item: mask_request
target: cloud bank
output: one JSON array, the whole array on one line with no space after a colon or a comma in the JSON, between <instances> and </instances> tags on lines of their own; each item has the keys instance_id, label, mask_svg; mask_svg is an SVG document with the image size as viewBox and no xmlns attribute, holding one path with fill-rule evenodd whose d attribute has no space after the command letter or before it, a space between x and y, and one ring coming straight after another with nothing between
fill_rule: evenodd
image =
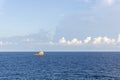
<instances>
[{"instance_id":1,"label":"cloud bank","mask_svg":"<svg viewBox=\"0 0 120 80\"><path fill-rule=\"evenodd\" d=\"M71 45L69 46L74 45L78 45L76 46L80 45L78 46L89 45L94 45L92 46L97 45L103 45L101 44L108 45L116 45L120 44L120 33L117 38L110 38L106 36L102 36L96 37L89 36L84 39L80 39L74 38L70 40L65 38L65 37L60 38L58 41L50 40L49 41L46 37L47 40L44 40L42 37L42 39L34 37L35 38L27 37L28 38L24 37L20 38L21 39L17 38L16 39L18 41L14 41L15 38L13 37L12 36L13 40L12 41L10 37L9 41L8 39L6 40L7 39L0 40L0 46L14 45L18 45L16 44L20 45L25 44L23 45L27 44L30 45L31 44L42 45L40 44L45 45L43 44L52 45Z\"/></svg>"},{"instance_id":2,"label":"cloud bank","mask_svg":"<svg viewBox=\"0 0 120 80\"><path fill-rule=\"evenodd\" d=\"M22 37L22 39L20 38L16 40L18 41L14 41L14 37L13 39L12 37L13 40L0 40L0 51L37 51L41 50L52 51L50 50L55 51L67 51L65 50L70 51L102 51L106 50L111 51L115 50L116 51L118 50L119 52L120 46L120 35L119 33L118 37L114 38L111 38L107 36L101 36L95 37L89 36L83 39L74 38L70 39L68 39L64 37L61 38L56 41L52 40L48 41L47 40L45 41L41 39L35 38L25 38L24 36L24 40Z\"/></svg>"},{"instance_id":3,"label":"cloud bank","mask_svg":"<svg viewBox=\"0 0 120 80\"><path fill-rule=\"evenodd\" d=\"M83 42L82 41L77 39L78 38L74 38L71 40L66 40L63 36L59 41L60 44L67 45L79 45Z\"/></svg>"},{"instance_id":4,"label":"cloud bank","mask_svg":"<svg viewBox=\"0 0 120 80\"><path fill-rule=\"evenodd\" d=\"M80 46L85 45L86 45L90 44L94 46L95 45L104 45L102 44L107 45L116 45L120 44L120 33L117 38L110 38L106 36L96 37L90 37L90 36L85 38L84 40L79 40L76 38L71 39L73 40L66 40L63 36L59 41L60 44L69 45L82 45Z\"/></svg>"}]
</instances>

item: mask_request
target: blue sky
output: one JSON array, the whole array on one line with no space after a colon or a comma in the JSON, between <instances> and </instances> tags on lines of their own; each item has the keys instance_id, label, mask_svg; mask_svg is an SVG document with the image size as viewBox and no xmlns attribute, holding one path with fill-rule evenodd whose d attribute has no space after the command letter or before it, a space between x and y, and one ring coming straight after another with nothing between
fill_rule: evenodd
<instances>
[{"instance_id":1,"label":"blue sky","mask_svg":"<svg viewBox=\"0 0 120 80\"><path fill-rule=\"evenodd\" d=\"M14 0L0 0L0 51L36 51L42 49L48 51L52 50L53 51L58 50L62 51L63 50L88 51L86 50L91 51L115 50L119 50L120 35L120 22L119 24L120 18L120 1L118 0L18 0L20 1Z\"/></svg>"},{"instance_id":2,"label":"blue sky","mask_svg":"<svg viewBox=\"0 0 120 80\"><path fill-rule=\"evenodd\" d=\"M86 8L87 6L88 5L84 6L81 2L80 5L78 2L80 1L76 1L70 0L71 1L63 0L58 1L54 0L33 0L22 0L18 1L12 0L1 0L1 11L2 15L0 17L1 27L0 36L2 37L18 35L25 35L31 33L38 32L39 30L39 29L43 28L47 30L51 29L51 27L53 31L54 29L61 19L64 14L68 14L78 10L79 9ZM6 32L8 33L3 33ZM6 30L7 29L9 30Z\"/></svg>"}]
</instances>

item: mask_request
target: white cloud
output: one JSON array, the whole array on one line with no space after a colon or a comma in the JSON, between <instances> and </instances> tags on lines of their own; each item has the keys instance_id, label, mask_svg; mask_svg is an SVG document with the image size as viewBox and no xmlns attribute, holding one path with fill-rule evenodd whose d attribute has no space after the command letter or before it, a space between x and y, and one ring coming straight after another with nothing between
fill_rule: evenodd
<instances>
[{"instance_id":1,"label":"white cloud","mask_svg":"<svg viewBox=\"0 0 120 80\"><path fill-rule=\"evenodd\" d=\"M0 42L0 46L15 45L16 44L21 45L25 44L23 45L29 45L27 44L32 45L42 45L40 44L45 45L71 45L69 46L74 45L82 45L80 46L85 45L89 45L87 44L91 45L95 46L93 45L103 44L107 44L111 45L112 44L116 44L120 43L120 33L117 38L110 38L106 36L100 37L93 37L93 38L89 36L90 37L87 37L83 40L79 40L76 38L74 38L70 40L68 40L64 37L63 36L60 40L59 38L59 42L50 41L46 42L42 42L39 40L27 38L23 39L23 41L16 41L19 43L15 43L12 41L7 41L5 40L6 41L2 40Z\"/></svg>"},{"instance_id":2,"label":"white cloud","mask_svg":"<svg viewBox=\"0 0 120 80\"><path fill-rule=\"evenodd\" d=\"M115 39L111 39L106 36L102 37L100 37L94 38L93 43L94 44L112 44L116 43L116 40Z\"/></svg>"},{"instance_id":3,"label":"white cloud","mask_svg":"<svg viewBox=\"0 0 120 80\"><path fill-rule=\"evenodd\" d=\"M94 44L100 44L102 41L102 37L96 37L98 38L94 38L93 43Z\"/></svg>"},{"instance_id":4,"label":"white cloud","mask_svg":"<svg viewBox=\"0 0 120 80\"><path fill-rule=\"evenodd\" d=\"M84 41L85 44L89 43L91 41L91 37L87 37Z\"/></svg>"},{"instance_id":5,"label":"white cloud","mask_svg":"<svg viewBox=\"0 0 120 80\"><path fill-rule=\"evenodd\" d=\"M103 36L103 42L108 43L106 44L111 44L115 43L115 39L111 39L105 36L104 38Z\"/></svg>"},{"instance_id":6,"label":"white cloud","mask_svg":"<svg viewBox=\"0 0 120 80\"><path fill-rule=\"evenodd\" d=\"M81 44L83 42L78 40L78 39L75 38L71 40L71 44L76 45Z\"/></svg>"},{"instance_id":7,"label":"white cloud","mask_svg":"<svg viewBox=\"0 0 120 80\"><path fill-rule=\"evenodd\" d=\"M96 37L92 39L92 37L86 37L83 41L76 39L78 38L74 38L71 40L66 40L63 36L59 41L60 44L69 45L78 45L85 44L83 45L91 44L95 45L102 44L110 44L108 45L120 43L120 34L117 39L113 38L110 38L106 36L100 37Z\"/></svg>"},{"instance_id":8,"label":"white cloud","mask_svg":"<svg viewBox=\"0 0 120 80\"><path fill-rule=\"evenodd\" d=\"M117 42L120 43L120 33L118 36Z\"/></svg>"},{"instance_id":9,"label":"white cloud","mask_svg":"<svg viewBox=\"0 0 120 80\"><path fill-rule=\"evenodd\" d=\"M73 45L77 45L82 44L82 41L77 39L78 38L74 38L70 41L71 40L66 40L63 36L59 41L60 44Z\"/></svg>"},{"instance_id":10,"label":"white cloud","mask_svg":"<svg viewBox=\"0 0 120 80\"><path fill-rule=\"evenodd\" d=\"M63 36L59 41L59 43L65 44L66 42L66 40Z\"/></svg>"},{"instance_id":11,"label":"white cloud","mask_svg":"<svg viewBox=\"0 0 120 80\"><path fill-rule=\"evenodd\" d=\"M81 48L83 49L86 48L90 47L94 49L96 48L96 44L98 49L102 46L102 48L103 50L105 45L105 47L108 46L106 47L113 46L111 47L116 48L120 42L120 33L117 38L110 38L106 36L96 37L91 38L93 37L87 37L83 40L80 40L76 38L74 38L70 40L68 40L64 37L63 37L57 42L53 41L43 42L40 41L36 42L36 40L34 39L35 41L31 42L32 41L28 38L23 39L29 43L25 44L22 40L22 42L18 41L17 45L18 47L21 46L21 47L25 46L30 48L30 47L32 48L33 46L37 48L42 47L46 48L44 49L48 48L49 45L49 48L56 47L54 48L59 49L61 45L62 46L66 47L73 46L73 48L77 47L78 49ZM4 48L5 45L5 47L9 46L7 47L11 46L15 46L16 48L16 44L13 42L1 40L0 43L0 48ZM114 44L116 45L113 45Z\"/></svg>"},{"instance_id":12,"label":"white cloud","mask_svg":"<svg viewBox=\"0 0 120 80\"><path fill-rule=\"evenodd\" d=\"M13 43L8 41L0 41L0 46L4 46L13 45Z\"/></svg>"}]
</instances>

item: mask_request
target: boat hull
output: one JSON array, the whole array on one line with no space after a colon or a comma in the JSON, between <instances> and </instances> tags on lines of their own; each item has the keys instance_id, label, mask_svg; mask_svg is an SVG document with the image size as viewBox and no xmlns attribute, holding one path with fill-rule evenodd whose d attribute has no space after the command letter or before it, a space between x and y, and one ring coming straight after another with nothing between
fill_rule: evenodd
<instances>
[{"instance_id":1,"label":"boat hull","mask_svg":"<svg viewBox=\"0 0 120 80\"><path fill-rule=\"evenodd\" d=\"M43 56L45 54L43 53L45 52L41 51L38 53L33 55L38 56Z\"/></svg>"},{"instance_id":2,"label":"boat hull","mask_svg":"<svg viewBox=\"0 0 120 80\"><path fill-rule=\"evenodd\" d=\"M45 54L34 54L34 56L43 56Z\"/></svg>"}]
</instances>

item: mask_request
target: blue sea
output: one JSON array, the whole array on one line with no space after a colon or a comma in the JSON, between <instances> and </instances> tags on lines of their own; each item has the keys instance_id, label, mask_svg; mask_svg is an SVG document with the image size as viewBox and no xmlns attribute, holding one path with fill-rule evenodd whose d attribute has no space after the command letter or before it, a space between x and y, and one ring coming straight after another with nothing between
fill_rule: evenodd
<instances>
[{"instance_id":1,"label":"blue sea","mask_svg":"<svg viewBox=\"0 0 120 80\"><path fill-rule=\"evenodd\" d=\"M0 80L120 80L120 53L118 52L45 52L45 55L41 57L36 56L32 55L36 53L37 52L0 52Z\"/></svg>"}]
</instances>

